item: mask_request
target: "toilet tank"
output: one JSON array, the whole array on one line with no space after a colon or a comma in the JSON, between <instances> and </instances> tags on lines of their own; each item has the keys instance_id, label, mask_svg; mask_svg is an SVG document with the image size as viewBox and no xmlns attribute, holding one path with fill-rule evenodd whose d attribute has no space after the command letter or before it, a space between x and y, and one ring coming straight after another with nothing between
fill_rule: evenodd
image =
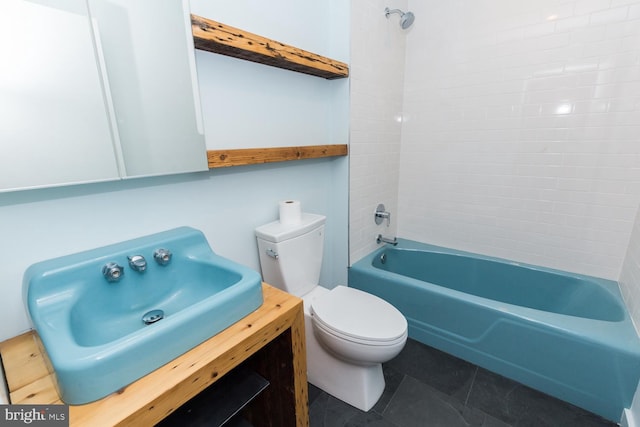
<instances>
[{"instance_id":1,"label":"toilet tank","mask_svg":"<svg viewBox=\"0 0 640 427\"><path fill-rule=\"evenodd\" d=\"M323 253L325 216L306 213L302 213L300 224L292 225L286 225L276 221L258 227L255 231L258 245L263 281L296 296L301 296L305 294L318 284L322 261Z\"/></svg>"}]
</instances>

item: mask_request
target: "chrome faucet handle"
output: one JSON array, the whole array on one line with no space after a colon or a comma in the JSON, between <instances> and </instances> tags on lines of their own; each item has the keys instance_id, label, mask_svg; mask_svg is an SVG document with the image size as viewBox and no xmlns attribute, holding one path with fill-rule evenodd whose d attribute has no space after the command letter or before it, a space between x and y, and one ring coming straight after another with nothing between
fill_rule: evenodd
<instances>
[{"instance_id":1,"label":"chrome faucet handle","mask_svg":"<svg viewBox=\"0 0 640 427\"><path fill-rule=\"evenodd\" d=\"M379 204L376 209L374 213L374 218L376 225L380 225L383 221L385 218L387 222L387 228L388 226L389 228L390 224L391 213L386 211L385 208L384 204Z\"/></svg>"},{"instance_id":2,"label":"chrome faucet handle","mask_svg":"<svg viewBox=\"0 0 640 427\"><path fill-rule=\"evenodd\" d=\"M168 264L171 260L172 254L168 249L160 248L155 251L154 252L153 256L155 260L158 264L163 266Z\"/></svg>"},{"instance_id":3,"label":"chrome faucet handle","mask_svg":"<svg viewBox=\"0 0 640 427\"><path fill-rule=\"evenodd\" d=\"M105 277L108 282L116 282L120 280L124 274L124 268L116 263L114 262L109 262L103 266L102 271L103 276Z\"/></svg>"},{"instance_id":4,"label":"chrome faucet handle","mask_svg":"<svg viewBox=\"0 0 640 427\"><path fill-rule=\"evenodd\" d=\"M147 263L145 259L142 255L132 255L134 256L130 256L126 257L128 258L129 265L134 271L143 272L145 271L147 267Z\"/></svg>"}]
</instances>

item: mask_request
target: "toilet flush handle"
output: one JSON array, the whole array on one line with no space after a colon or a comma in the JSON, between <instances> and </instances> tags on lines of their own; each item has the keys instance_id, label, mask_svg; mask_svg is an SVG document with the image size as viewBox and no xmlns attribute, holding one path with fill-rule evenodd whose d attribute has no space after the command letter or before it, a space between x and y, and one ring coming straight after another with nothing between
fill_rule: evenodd
<instances>
[{"instance_id":1,"label":"toilet flush handle","mask_svg":"<svg viewBox=\"0 0 640 427\"><path fill-rule=\"evenodd\" d=\"M271 248L267 248L269 249L266 249L266 254L271 257L277 260L279 257L278 253L272 249Z\"/></svg>"}]
</instances>

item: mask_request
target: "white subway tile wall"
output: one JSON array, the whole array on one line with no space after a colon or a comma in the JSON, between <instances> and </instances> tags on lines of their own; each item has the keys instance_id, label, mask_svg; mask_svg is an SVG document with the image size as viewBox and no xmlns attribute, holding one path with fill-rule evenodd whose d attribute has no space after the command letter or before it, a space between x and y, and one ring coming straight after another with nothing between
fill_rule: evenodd
<instances>
[{"instance_id":1,"label":"white subway tile wall","mask_svg":"<svg viewBox=\"0 0 640 427\"><path fill-rule=\"evenodd\" d=\"M375 236L380 233L390 237L395 236L398 216L397 202L402 111L402 100L406 33L400 28L398 15L392 15L387 19L384 12L385 7L407 9L407 1L353 0L351 13L350 106L350 220L349 228L350 262L353 263L376 248ZM392 213L390 226L374 224L374 212L378 203L383 203L388 211Z\"/></svg>"},{"instance_id":2,"label":"white subway tile wall","mask_svg":"<svg viewBox=\"0 0 640 427\"><path fill-rule=\"evenodd\" d=\"M640 200L640 1L619 0L535 1L491 0L409 1L408 7L416 14L416 22L407 36L398 194L398 235L406 238L615 280L619 278ZM383 140L384 130L375 133L353 126L352 149L356 155ZM373 170L364 161L362 169L352 169L352 186ZM640 282L640 266L626 293L629 299ZM358 224L359 206L352 195L352 227ZM352 46L353 55L374 55L371 50L358 53L358 46ZM352 236L352 262L356 261L353 244L359 241ZM369 155L383 155L382 147ZM369 144L358 148L354 140ZM640 230L633 241L639 246ZM354 9L353 20L362 19ZM640 263L640 248L634 259Z\"/></svg>"}]
</instances>

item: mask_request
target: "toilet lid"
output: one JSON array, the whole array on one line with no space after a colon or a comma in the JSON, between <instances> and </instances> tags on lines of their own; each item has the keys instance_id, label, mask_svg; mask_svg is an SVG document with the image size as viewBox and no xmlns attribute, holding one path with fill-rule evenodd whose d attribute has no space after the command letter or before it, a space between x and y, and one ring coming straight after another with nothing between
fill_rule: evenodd
<instances>
[{"instance_id":1,"label":"toilet lid","mask_svg":"<svg viewBox=\"0 0 640 427\"><path fill-rule=\"evenodd\" d=\"M406 334L407 328L407 322L405 318L396 308L386 301L376 296L356 289L343 286L339 286L314 300L311 307L311 311L314 318L328 328L341 334L362 340L375 341L391 341L399 338Z\"/></svg>"}]
</instances>

